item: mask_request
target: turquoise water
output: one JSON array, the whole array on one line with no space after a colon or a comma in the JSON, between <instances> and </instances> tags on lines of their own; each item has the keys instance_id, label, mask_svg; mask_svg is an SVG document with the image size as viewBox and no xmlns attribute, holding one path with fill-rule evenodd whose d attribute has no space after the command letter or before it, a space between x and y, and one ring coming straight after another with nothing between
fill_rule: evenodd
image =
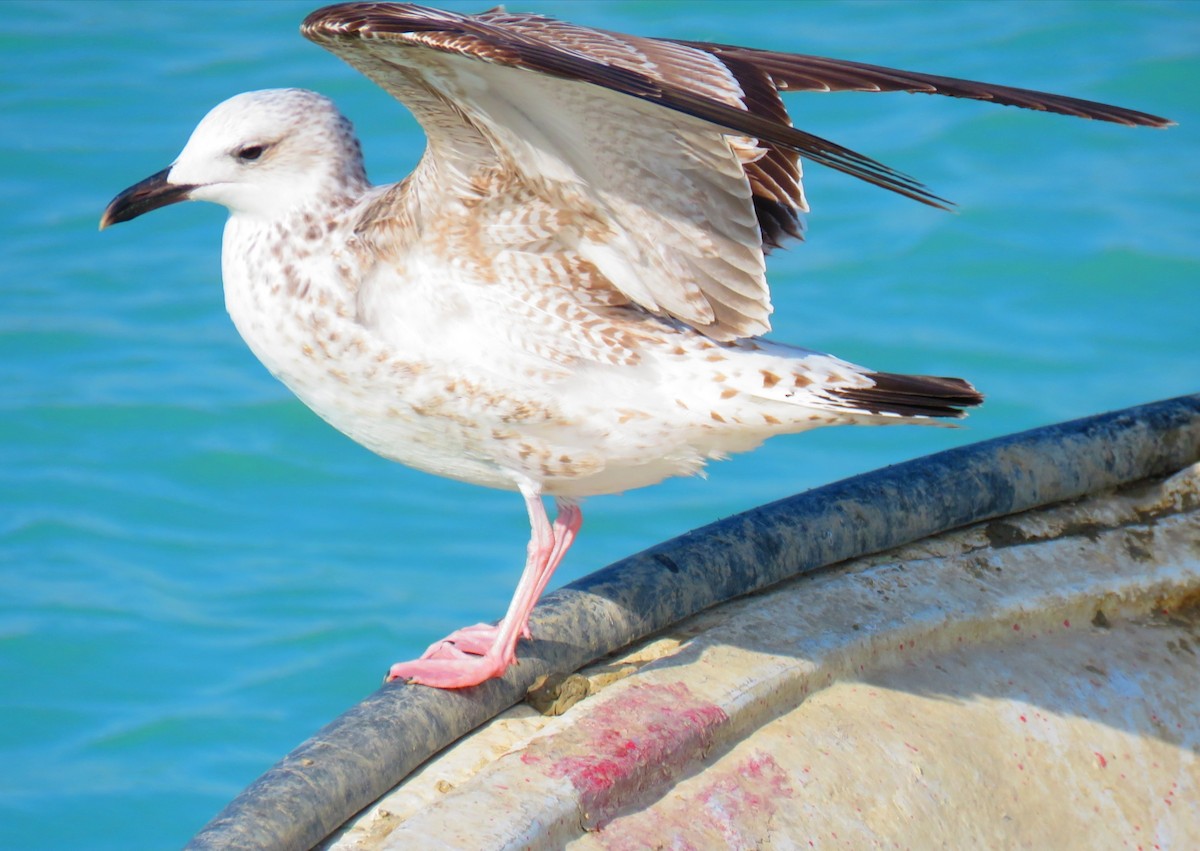
<instances>
[{"instance_id":1,"label":"turquoise water","mask_svg":"<svg viewBox=\"0 0 1200 851\"><path fill-rule=\"evenodd\" d=\"M407 115L383 93L295 32L313 3L5 3L0 38L0 219L3 223L0 432L0 849L148 849L178 846L274 760L375 687L386 668L458 625L499 617L515 582L528 528L519 497L436 479L379 460L322 424L272 380L244 348L223 312L219 280L220 209L197 204L171 208L99 235L96 219L114 193L169 163L207 108L239 90L304 85L333 96L359 127L375 181L398 180L420 153L420 137ZM587 503L585 528L556 585L707 521L832 480L969 441L1200 389L1200 3L788 3L728 4L511 2L509 8L541 11L608 28L789 49L1061 91L1168 115L1181 123L1167 132L1125 128L930 97L855 94L790 96L796 122L917 176L960 205L958 214L939 213L813 166L809 175L809 241L772 259L778 337L880 368L970 377L990 398L963 429L836 429L774 441L759 451L710 468L710 476Z\"/></svg>"}]
</instances>

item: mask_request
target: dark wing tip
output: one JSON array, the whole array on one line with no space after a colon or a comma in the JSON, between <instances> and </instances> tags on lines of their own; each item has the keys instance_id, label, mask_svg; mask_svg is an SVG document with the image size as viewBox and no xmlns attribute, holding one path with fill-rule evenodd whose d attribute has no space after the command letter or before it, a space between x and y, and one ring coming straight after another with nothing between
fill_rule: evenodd
<instances>
[{"instance_id":1,"label":"dark wing tip","mask_svg":"<svg viewBox=\"0 0 1200 851\"><path fill-rule=\"evenodd\" d=\"M927 73L896 69L866 63L802 54L794 54L702 42L679 42L720 55L751 62L768 72L781 91L828 91L904 92L939 95L992 102L996 104L1114 123L1126 126L1169 127L1176 122L1153 114L1105 103L1040 91Z\"/></svg>"},{"instance_id":2,"label":"dark wing tip","mask_svg":"<svg viewBox=\"0 0 1200 851\"><path fill-rule=\"evenodd\" d=\"M867 373L867 377L876 383L872 388L837 388L829 392L841 400L851 402L872 414L911 417L960 418L965 417L965 409L981 404L984 398L969 382L959 378L885 373Z\"/></svg>"}]
</instances>

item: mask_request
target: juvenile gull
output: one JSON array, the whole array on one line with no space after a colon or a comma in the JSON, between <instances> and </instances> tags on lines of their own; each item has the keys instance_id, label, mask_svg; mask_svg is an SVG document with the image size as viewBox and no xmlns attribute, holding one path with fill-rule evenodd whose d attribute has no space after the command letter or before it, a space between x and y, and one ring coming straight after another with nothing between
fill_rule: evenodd
<instances>
[{"instance_id":1,"label":"juvenile gull","mask_svg":"<svg viewBox=\"0 0 1200 851\"><path fill-rule=\"evenodd\" d=\"M307 17L301 32L369 76L413 111L429 138L417 170L397 185L371 186L351 124L322 95L296 89L249 92L226 100L203 118L174 164L118 195L104 212L101 228L181 200L208 200L228 207L222 262L227 311L257 358L319 416L380 455L429 472L523 494L532 529L526 564L508 611L498 625L465 627L433 645L419 660L393 665L387 677L451 689L480 683L512 665L530 613L581 526L580 498L632 489L701 470L707 460L754 448L769 436L837 424L925 423L958 416L983 399L966 380L873 371L822 353L765 340L770 310L764 254L800 232L799 213L807 209L801 185L800 155L936 207L945 204L919 183L863 155L791 127L779 91L908 91L964 97L1132 125L1166 126L1155 116L1073 98L830 59L706 43L640 38L497 9L468 16L404 4L359 3L327 7ZM558 517L551 523L542 496L554 497Z\"/></svg>"}]
</instances>

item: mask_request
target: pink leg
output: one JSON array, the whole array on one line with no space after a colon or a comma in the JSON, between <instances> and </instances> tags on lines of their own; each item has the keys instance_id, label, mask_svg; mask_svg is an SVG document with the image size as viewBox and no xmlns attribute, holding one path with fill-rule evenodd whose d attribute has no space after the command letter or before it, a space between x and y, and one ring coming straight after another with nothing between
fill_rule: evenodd
<instances>
[{"instance_id":1,"label":"pink leg","mask_svg":"<svg viewBox=\"0 0 1200 851\"><path fill-rule=\"evenodd\" d=\"M556 517L553 528L554 547L549 564L549 569L542 572L539 583L534 593L535 601L540 598L555 570L573 543L582 525L582 511L577 503L564 499L556 499ZM526 627L523 637L532 638Z\"/></svg>"},{"instance_id":2,"label":"pink leg","mask_svg":"<svg viewBox=\"0 0 1200 851\"><path fill-rule=\"evenodd\" d=\"M531 525L531 535L526 564L506 614L496 627L482 624L459 630L431 646L419 660L392 665L386 680L404 679L412 683L442 688L459 688L475 685L502 674L516 659L515 648L521 637L529 638L528 618L558 565L570 547L582 524L582 513L574 501L556 499L558 516L551 526L538 490L531 486L522 488Z\"/></svg>"},{"instance_id":3,"label":"pink leg","mask_svg":"<svg viewBox=\"0 0 1200 851\"><path fill-rule=\"evenodd\" d=\"M548 564L548 569L543 570L539 576L538 583L533 593L533 600L536 605L559 564L572 544L582 524L582 513L577 503L564 499L556 499L556 517L552 530L554 545ZM521 638L532 640L533 636L529 629L527 619L521 630Z\"/></svg>"}]
</instances>

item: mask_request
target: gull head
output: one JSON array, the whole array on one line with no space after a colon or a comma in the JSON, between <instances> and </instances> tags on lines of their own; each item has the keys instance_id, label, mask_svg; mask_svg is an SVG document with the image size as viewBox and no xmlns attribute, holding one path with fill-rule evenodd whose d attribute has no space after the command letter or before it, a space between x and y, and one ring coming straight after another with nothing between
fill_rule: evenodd
<instances>
[{"instance_id":1,"label":"gull head","mask_svg":"<svg viewBox=\"0 0 1200 851\"><path fill-rule=\"evenodd\" d=\"M120 193L106 208L99 227L130 220L155 209L184 200L206 200L226 206L232 214L269 219L280 217L301 206L319 206L322 201L359 193L368 186L359 145L350 123L327 97L302 89L274 89L240 94L216 106L204 117L173 164Z\"/></svg>"}]
</instances>

